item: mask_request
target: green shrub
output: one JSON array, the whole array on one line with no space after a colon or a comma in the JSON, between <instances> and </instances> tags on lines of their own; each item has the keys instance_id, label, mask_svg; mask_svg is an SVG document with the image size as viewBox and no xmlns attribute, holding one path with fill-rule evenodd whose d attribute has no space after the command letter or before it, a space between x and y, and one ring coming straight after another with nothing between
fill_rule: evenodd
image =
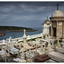
<instances>
[{"instance_id":1,"label":"green shrub","mask_svg":"<svg viewBox=\"0 0 64 64\"><path fill-rule=\"evenodd\" d=\"M43 37L38 37L41 38Z\"/></svg>"},{"instance_id":2,"label":"green shrub","mask_svg":"<svg viewBox=\"0 0 64 64\"><path fill-rule=\"evenodd\" d=\"M62 42L62 40L59 40L59 42Z\"/></svg>"},{"instance_id":3,"label":"green shrub","mask_svg":"<svg viewBox=\"0 0 64 64\"><path fill-rule=\"evenodd\" d=\"M45 40L45 36L43 36L44 38Z\"/></svg>"}]
</instances>

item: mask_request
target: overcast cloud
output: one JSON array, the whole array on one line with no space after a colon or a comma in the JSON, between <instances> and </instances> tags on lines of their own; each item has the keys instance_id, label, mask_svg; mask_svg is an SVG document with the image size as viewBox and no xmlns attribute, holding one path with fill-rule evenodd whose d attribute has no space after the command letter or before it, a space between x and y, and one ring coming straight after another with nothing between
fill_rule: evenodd
<instances>
[{"instance_id":1,"label":"overcast cloud","mask_svg":"<svg viewBox=\"0 0 64 64\"><path fill-rule=\"evenodd\" d=\"M56 4L58 3L59 5L59 10L63 11L64 13L64 2L0 2L0 26L15 26L26 27L30 28L37 27L37 28L42 27L42 23L47 19L47 15L49 19L50 18L53 11L54 12L57 8Z\"/></svg>"}]
</instances>

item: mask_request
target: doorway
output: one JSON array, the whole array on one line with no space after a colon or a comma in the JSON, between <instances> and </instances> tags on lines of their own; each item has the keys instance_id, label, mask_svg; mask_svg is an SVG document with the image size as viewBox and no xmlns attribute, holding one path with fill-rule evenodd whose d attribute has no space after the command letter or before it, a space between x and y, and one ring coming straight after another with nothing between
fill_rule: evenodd
<instances>
[{"instance_id":1,"label":"doorway","mask_svg":"<svg viewBox=\"0 0 64 64\"><path fill-rule=\"evenodd\" d=\"M56 37L56 28L53 28L53 36Z\"/></svg>"}]
</instances>

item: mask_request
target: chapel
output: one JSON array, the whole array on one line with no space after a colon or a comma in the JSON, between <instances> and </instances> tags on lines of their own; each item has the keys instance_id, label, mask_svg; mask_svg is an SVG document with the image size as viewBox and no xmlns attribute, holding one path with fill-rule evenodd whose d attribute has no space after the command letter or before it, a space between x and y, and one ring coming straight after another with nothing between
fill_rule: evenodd
<instances>
[{"instance_id":1,"label":"chapel","mask_svg":"<svg viewBox=\"0 0 64 64\"><path fill-rule=\"evenodd\" d=\"M58 9L58 3L57 5L57 10L53 12L50 18L50 22L47 17L47 20L42 24L43 26L43 34L51 35L53 37L57 37L58 36L62 37L64 34L64 13Z\"/></svg>"}]
</instances>

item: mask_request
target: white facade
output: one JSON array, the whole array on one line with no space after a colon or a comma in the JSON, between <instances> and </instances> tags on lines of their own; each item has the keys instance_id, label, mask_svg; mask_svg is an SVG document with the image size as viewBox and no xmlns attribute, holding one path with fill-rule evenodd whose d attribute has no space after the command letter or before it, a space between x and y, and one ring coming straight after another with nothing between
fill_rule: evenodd
<instances>
[{"instance_id":1,"label":"white facade","mask_svg":"<svg viewBox=\"0 0 64 64\"><path fill-rule=\"evenodd\" d=\"M43 34L48 35L49 35L50 32L48 31L50 31L49 26L50 28L51 24L47 25L46 22L43 26Z\"/></svg>"}]
</instances>

